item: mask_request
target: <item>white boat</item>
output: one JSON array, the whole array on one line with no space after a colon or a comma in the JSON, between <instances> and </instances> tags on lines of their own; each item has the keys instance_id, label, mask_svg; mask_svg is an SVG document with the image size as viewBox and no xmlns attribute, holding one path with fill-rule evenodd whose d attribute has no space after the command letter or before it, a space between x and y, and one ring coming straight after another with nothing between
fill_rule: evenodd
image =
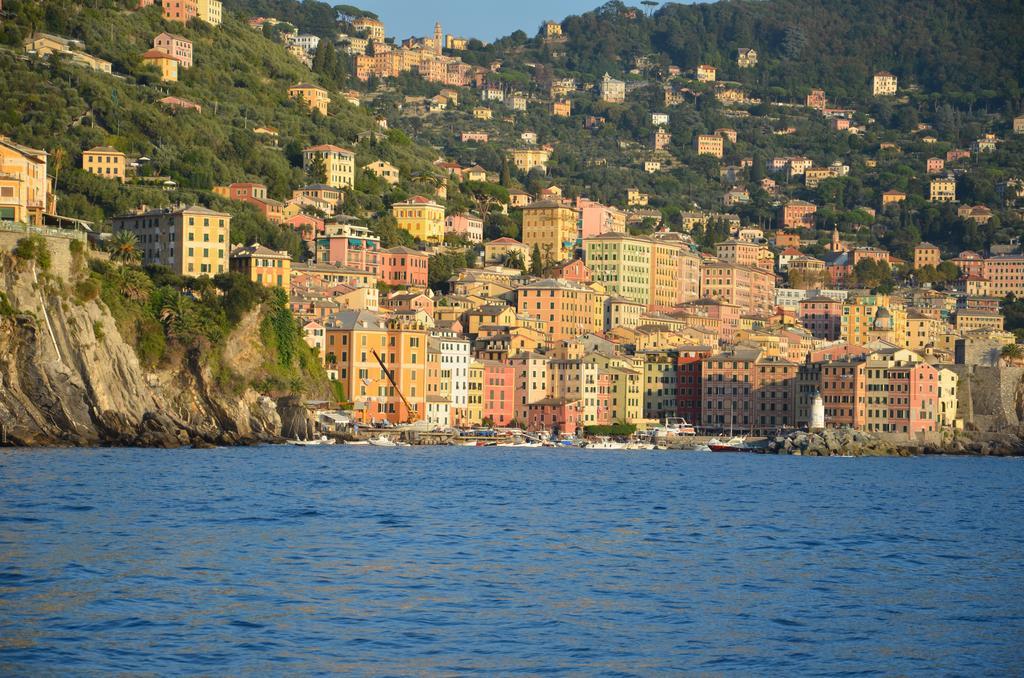
<instances>
[{"instance_id":1,"label":"white boat","mask_svg":"<svg viewBox=\"0 0 1024 678\"><path fill-rule=\"evenodd\" d=\"M545 446L541 442L519 441L521 442L500 443L498 446L504 447L517 448L537 448Z\"/></svg>"},{"instance_id":2,"label":"white boat","mask_svg":"<svg viewBox=\"0 0 1024 678\"><path fill-rule=\"evenodd\" d=\"M321 436L319 439L303 440L298 439L289 441L291 444L299 446L311 446L331 444L332 441L326 436Z\"/></svg>"},{"instance_id":3,"label":"white boat","mask_svg":"<svg viewBox=\"0 0 1024 678\"><path fill-rule=\"evenodd\" d=\"M618 442L606 437L600 437L594 441L586 443L586 449L591 450L621 450L628 449L625 443Z\"/></svg>"},{"instance_id":4,"label":"white boat","mask_svg":"<svg viewBox=\"0 0 1024 678\"><path fill-rule=\"evenodd\" d=\"M648 443L637 441L631 441L626 444L624 449L631 450L652 450L656 449L656 445L652 443Z\"/></svg>"},{"instance_id":5,"label":"white boat","mask_svg":"<svg viewBox=\"0 0 1024 678\"><path fill-rule=\"evenodd\" d=\"M696 431L695 427L687 422L685 418L668 417L664 425L653 429L653 437L686 436L691 436L696 435Z\"/></svg>"},{"instance_id":6,"label":"white boat","mask_svg":"<svg viewBox=\"0 0 1024 678\"><path fill-rule=\"evenodd\" d=\"M394 447L407 446L407 444L397 442L382 435L377 436L366 441L370 446L385 447Z\"/></svg>"}]
</instances>

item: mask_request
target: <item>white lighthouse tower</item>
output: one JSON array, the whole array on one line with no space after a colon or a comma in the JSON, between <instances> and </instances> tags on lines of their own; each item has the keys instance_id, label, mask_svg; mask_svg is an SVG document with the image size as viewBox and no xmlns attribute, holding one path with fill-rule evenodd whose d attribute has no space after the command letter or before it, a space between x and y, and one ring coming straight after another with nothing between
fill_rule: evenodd
<instances>
[{"instance_id":1,"label":"white lighthouse tower","mask_svg":"<svg viewBox=\"0 0 1024 678\"><path fill-rule=\"evenodd\" d=\"M820 391L816 390L813 397L811 407L809 428L811 431L824 429L825 425L825 410L823 400Z\"/></svg>"}]
</instances>

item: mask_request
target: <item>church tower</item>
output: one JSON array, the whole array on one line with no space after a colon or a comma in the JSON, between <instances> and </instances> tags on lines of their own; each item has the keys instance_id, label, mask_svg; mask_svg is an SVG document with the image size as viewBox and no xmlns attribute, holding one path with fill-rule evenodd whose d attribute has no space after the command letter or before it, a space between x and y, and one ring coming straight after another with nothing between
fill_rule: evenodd
<instances>
[{"instance_id":1,"label":"church tower","mask_svg":"<svg viewBox=\"0 0 1024 678\"><path fill-rule=\"evenodd\" d=\"M443 47L443 35L441 23L436 21L434 29L434 50L437 55L441 55Z\"/></svg>"}]
</instances>

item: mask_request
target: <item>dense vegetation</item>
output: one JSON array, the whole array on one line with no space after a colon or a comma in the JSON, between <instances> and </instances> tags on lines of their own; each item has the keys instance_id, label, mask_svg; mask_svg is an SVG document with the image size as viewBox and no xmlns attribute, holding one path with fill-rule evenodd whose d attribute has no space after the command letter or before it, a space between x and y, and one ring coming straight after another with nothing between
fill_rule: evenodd
<instances>
[{"instance_id":1,"label":"dense vegetation","mask_svg":"<svg viewBox=\"0 0 1024 678\"><path fill-rule=\"evenodd\" d=\"M286 96L289 85L320 78L287 53L283 47L246 26L244 17L226 11L223 25L215 28L195 19L186 26L163 21L159 6L132 12L132 0L8 0L0 38L10 49L0 50L0 91L19 93L0 99L0 134L53 152L61 214L95 221L101 228L110 216L142 205L163 206L172 203L199 203L233 214L232 242L258 242L301 255L300 243L294 232L271 225L256 209L244 203L225 200L209 192L216 185L245 180L266 182L271 198L289 199L293 189L309 181L301 169L301 149L309 144L330 143L351 147L357 152L357 166L380 158L397 165L406 176L430 171L433 153L412 143L402 131L380 132L368 110L348 103L335 91L329 116L312 114ZM97 145L112 145L132 156L152 159L141 170L143 176L172 178L178 189L168 192L146 183L117 184L77 169L82 151ZM90 54L112 61L115 76L94 72L57 58L44 61L26 58L20 44L35 29L81 40ZM164 30L180 33L194 42L194 65L175 83L160 82L156 71L139 60L155 35ZM407 182L389 191L375 177L359 174L350 198L350 214L369 214L409 195L416 187ZM169 109L156 102L169 94L202 104L202 113ZM278 129L280 144L264 142L252 129L262 125ZM402 237L386 232L385 240L400 242Z\"/></svg>"}]
</instances>

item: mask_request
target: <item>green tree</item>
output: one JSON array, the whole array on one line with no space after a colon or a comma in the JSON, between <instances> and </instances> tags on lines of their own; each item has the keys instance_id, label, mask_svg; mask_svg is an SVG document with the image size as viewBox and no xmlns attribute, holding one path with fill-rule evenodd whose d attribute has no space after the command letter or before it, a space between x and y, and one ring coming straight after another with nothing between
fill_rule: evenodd
<instances>
[{"instance_id":1,"label":"green tree","mask_svg":"<svg viewBox=\"0 0 1024 678\"><path fill-rule=\"evenodd\" d=\"M530 266L530 273L535 276L539 276L543 275L544 269L544 263L539 245L535 244L532 251Z\"/></svg>"},{"instance_id":2,"label":"green tree","mask_svg":"<svg viewBox=\"0 0 1024 678\"><path fill-rule=\"evenodd\" d=\"M134 232L124 230L116 233L111 239L109 246L111 259L119 263L126 265L138 263L141 259L141 254L139 250L137 237Z\"/></svg>"}]
</instances>

